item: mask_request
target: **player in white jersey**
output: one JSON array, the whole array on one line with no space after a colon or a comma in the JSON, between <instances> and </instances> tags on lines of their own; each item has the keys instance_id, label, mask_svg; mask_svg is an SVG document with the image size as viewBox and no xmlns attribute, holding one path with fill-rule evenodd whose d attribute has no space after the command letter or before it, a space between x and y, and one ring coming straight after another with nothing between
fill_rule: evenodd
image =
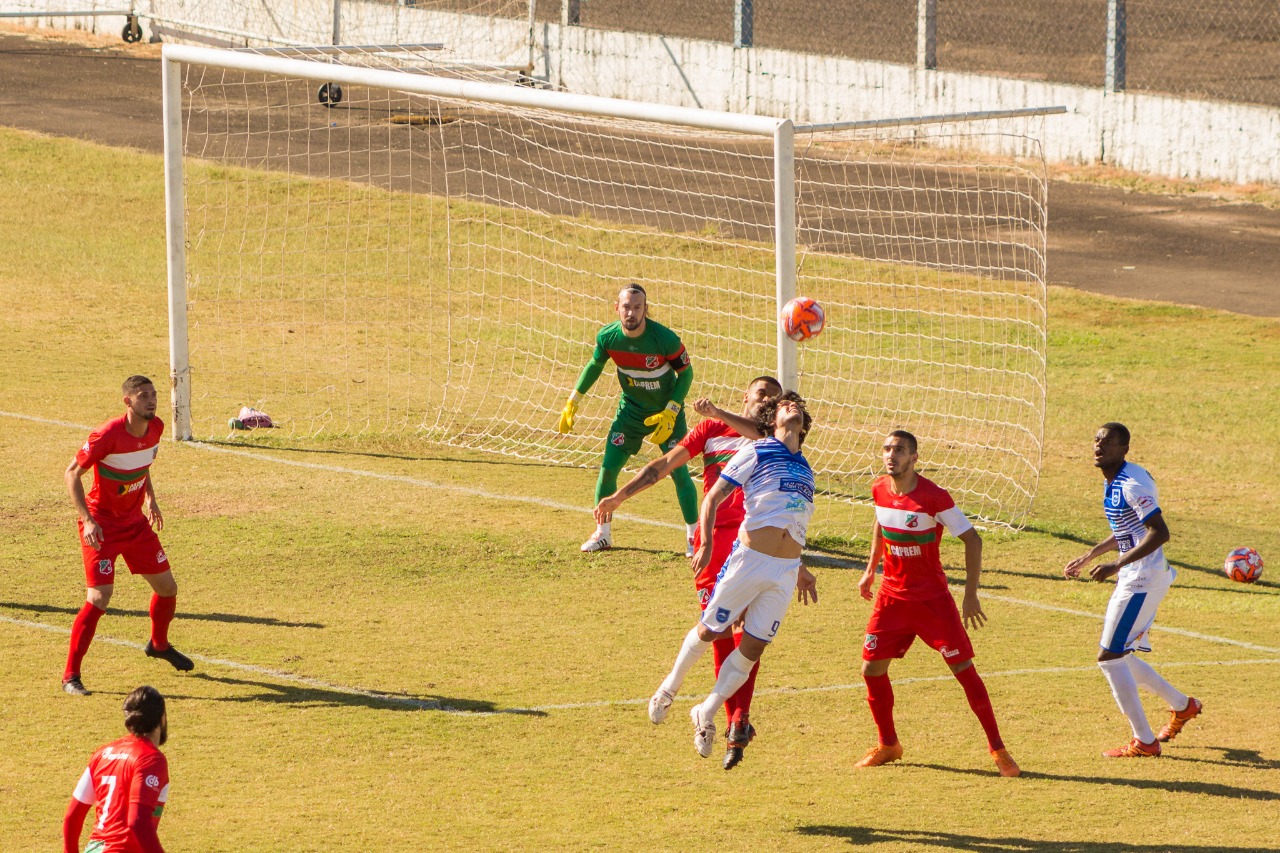
<instances>
[{"instance_id":1,"label":"player in white jersey","mask_svg":"<svg viewBox=\"0 0 1280 853\"><path fill-rule=\"evenodd\" d=\"M737 487L743 489L745 514L737 541L697 625L687 634L672 669L649 702L649 717L655 724L663 721L688 671L717 638L727 636L745 610L740 644L722 663L714 687L705 700L691 709L695 748L703 758L710 756L716 732L714 721L721 706L739 690L781 625L794 590L803 604L817 601L816 580L800 560L813 505L814 476L800 449L812 423L802 398L794 392L785 392L760 408L755 421L766 438L738 451L725 466L718 481L704 497L699 518L700 544L691 560L696 575L711 559L712 534L718 507Z\"/></svg>"},{"instance_id":2,"label":"player in white jersey","mask_svg":"<svg viewBox=\"0 0 1280 853\"><path fill-rule=\"evenodd\" d=\"M1078 577L1086 566L1101 555L1118 549L1120 556L1116 560L1095 565L1088 573L1097 582L1117 575L1117 587L1110 598L1097 660L1118 705L1131 724L1133 740L1124 746L1102 753L1117 758L1158 756L1161 752L1160 742L1172 740L1189 721L1201 713L1202 703L1178 690L1132 652L1150 652L1149 634L1158 608L1177 574L1164 558L1163 545L1171 538L1160 508L1155 482L1145 469L1125 459L1131 438L1127 427L1111 421L1099 428L1094 440L1094 462L1106 479L1103 507L1113 534L1067 565L1063 574L1069 578ZM1148 688L1170 703L1170 721L1155 735L1149 725L1138 692L1139 684Z\"/></svg>"}]
</instances>

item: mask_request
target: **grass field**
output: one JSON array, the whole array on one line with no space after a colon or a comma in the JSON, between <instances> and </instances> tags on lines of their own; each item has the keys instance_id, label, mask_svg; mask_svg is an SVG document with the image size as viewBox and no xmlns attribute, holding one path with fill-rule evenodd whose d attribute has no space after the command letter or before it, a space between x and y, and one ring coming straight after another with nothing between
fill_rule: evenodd
<instances>
[{"instance_id":1,"label":"grass field","mask_svg":"<svg viewBox=\"0 0 1280 853\"><path fill-rule=\"evenodd\" d=\"M1050 851L1280 850L1280 733L1273 686L1280 669L1280 584L1233 585L1217 569L1229 548L1251 544L1280 569L1280 401L1280 321L1052 291L1049 412L1041 490L1026 531L986 534L985 608L991 622L973 638L1009 746L1027 773L1019 780L997 778L962 693L936 657L917 648L893 667L904 762L875 772L851 767L875 736L856 669L867 606L854 589L867 541L823 539L819 606L795 607L766 659L752 716L761 734L732 774L693 754L683 710L710 685L710 663L698 667L668 724L653 728L642 710L697 612L667 485L640 496L629 511L656 524L618 522L616 550L585 559L576 548L588 530L592 472L422 446L248 448L165 444L153 473L168 525L162 535L181 588L173 642L198 661L186 677L145 656L147 587L137 577L122 580L84 667L91 698L76 701L57 690L70 624L83 596L73 519L60 474L90 427L118 411L118 383L128 373L167 374L161 165L156 157L0 130L0 423L0 538L8 589L0 597L0 736L9 768L0 779L0 851L56 848L61 812L91 750L121 733L120 699L136 684L152 683L169 698L172 797L159 831L169 851L267 851L489 849L737 849ZM1062 580L1060 567L1105 534L1089 443L1097 424L1122 419L1134 430L1133 458L1155 473L1173 538L1167 552L1181 574L1158 619L1152 663L1207 708L1158 761L1112 762L1098 756L1128 735L1093 658L1109 586ZM962 551L950 540L943 557L957 566ZM1157 700L1144 694L1154 722L1164 716Z\"/></svg>"}]
</instances>

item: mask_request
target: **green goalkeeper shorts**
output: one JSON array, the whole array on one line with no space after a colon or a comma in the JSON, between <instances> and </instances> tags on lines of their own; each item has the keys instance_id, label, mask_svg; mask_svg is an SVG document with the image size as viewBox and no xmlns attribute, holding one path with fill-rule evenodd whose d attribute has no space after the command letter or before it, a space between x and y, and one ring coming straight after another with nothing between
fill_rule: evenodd
<instances>
[{"instance_id":1,"label":"green goalkeeper shorts","mask_svg":"<svg viewBox=\"0 0 1280 853\"><path fill-rule=\"evenodd\" d=\"M653 431L653 427L646 425L643 420L659 412L642 410L624 399L620 404L607 436L601 467L619 469L641 449L644 439ZM689 432L683 408L677 416L671 436L660 446L662 453L668 452Z\"/></svg>"}]
</instances>

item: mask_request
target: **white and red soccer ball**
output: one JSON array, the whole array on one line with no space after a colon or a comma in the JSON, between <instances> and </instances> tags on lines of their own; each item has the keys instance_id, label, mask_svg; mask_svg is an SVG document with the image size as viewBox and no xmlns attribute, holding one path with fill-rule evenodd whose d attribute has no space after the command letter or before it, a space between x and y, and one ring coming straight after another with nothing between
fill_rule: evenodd
<instances>
[{"instance_id":1,"label":"white and red soccer ball","mask_svg":"<svg viewBox=\"0 0 1280 853\"><path fill-rule=\"evenodd\" d=\"M1235 549L1228 554L1224 564L1224 571L1227 576L1234 581L1245 583L1253 583L1261 576L1263 569L1263 561L1258 552L1251 548L1244 547Z\"/></svg>"},{"instance_id":2,"label":"white and red soccer ball","mask_svg":"<svg viewBox=\"0 0 1280 853\"><path fill-rule=\"evenodd\" d=\"M792 340L798 342L806 341L821 333L825 324L825 314L821 306L814 299L806 297L796 297L785 304L780 313L779 320L785 334Z\"/></svg>"}]
</instances>

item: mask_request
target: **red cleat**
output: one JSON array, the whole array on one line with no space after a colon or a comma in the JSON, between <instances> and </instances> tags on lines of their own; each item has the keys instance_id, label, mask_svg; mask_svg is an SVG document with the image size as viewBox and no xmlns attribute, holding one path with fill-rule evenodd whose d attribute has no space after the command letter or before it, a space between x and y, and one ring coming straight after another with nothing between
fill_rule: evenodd
<instances>
[{"instance_id":1,"label":"red cleat","mask_svg":"<svg viewBox=\"0 0 1280 853\"><path fill-rule=\"evenodd\" d=\"M1170 710L1170 721L1161 729L1155 738L1160 742L1168 742L1175 738L1181 731L1186 723L1198 716L1202 711L1202 703L1194 697L1189 697L1187 707L1181 711Z\"/></svg>"},{"instance_id":2,"label":"red cleat","mask_svg":"<svg viewBox=\"0 0 1280 853\"><path fill-rule=\"evenodd\" d=\"M997 750L992 750L991 754L1002 777L1019 777L1021 772L1019 767L1006 748L1002 748Z\"/></svg>"},{"instance_id":3,"label":"red cleat","mask_svg":"<svg viewBox=\"0 0 1280 853\"><path fill-rule=\"evenodd\" d=\"M870 767L879 766L899 760L903 754L903 747L899 742L891 745L879 744L868 751L863 758L856 762L855 767Z\"/></svg>"},{"instance_id":4,"label":"red cleat","mask_svg":"<svg viewBox=\"0 0 1280 853\"><path fill-rule=\"evenodd\" d=\"M1102 752L1103 756L1111 758L1150 757L1158 757L1161 753L1161 748L1158 740L1148 744L1144 744L1135 737L1130 743L1118 748Z\"/></svg>"}]
</instances>

